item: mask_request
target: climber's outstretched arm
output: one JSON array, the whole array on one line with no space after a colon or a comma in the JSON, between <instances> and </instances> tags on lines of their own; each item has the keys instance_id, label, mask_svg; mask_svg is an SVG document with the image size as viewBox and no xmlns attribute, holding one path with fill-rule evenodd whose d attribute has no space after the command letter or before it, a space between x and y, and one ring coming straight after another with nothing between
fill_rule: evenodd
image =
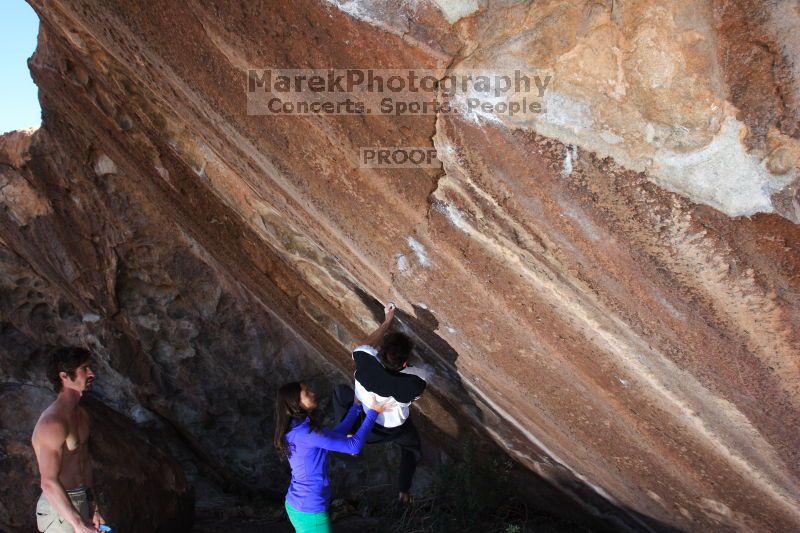
<instances>
[{"instance_id":1,"label":"climber's outstretched arm","mask_svg":"<svg viewBox=\"0 0 800 533\"><path fill-rule=\"evenodd\" d=\"M395 305L391 302L384 307L385 317L383 323L365 339L359 344L361 345L365 344L376 348L383 336L388 330L394 317Z\"/></svg>"}]
</instances>

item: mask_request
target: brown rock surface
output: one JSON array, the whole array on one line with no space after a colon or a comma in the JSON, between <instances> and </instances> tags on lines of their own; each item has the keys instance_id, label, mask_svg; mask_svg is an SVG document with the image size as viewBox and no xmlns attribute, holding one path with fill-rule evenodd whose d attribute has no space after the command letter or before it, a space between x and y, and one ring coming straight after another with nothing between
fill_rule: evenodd
<instances>
[{"instance_id":1,"label":"brown rock surface","mask_svg":"<svg viewBox=\"0 0 800 533\"><path fill-rule=\"evenodd\" d=\"M25 343L72 340L100 347L112 385L106 393L125 412L164 419L209 455L200 463L223 478L228 466L255 479L274 468L268 449L269 417L259 412L274 383L315 371L349 370L348 348L375 324L376 299L399 303L402 327L415 336L438 375L419 409L445 441L480 425L520 463L557 485L590 510L630 529L790 531L800 528L798 323L800 319L800 204L797 200L798 45L785 4L754 3L744 19L736 1L486 3L319 1L197 2L31 1L43 20L38 49L31 61L46 119L28 158L2 159L3 181L0 238L5 245L3 341L23 355ZM533 120L496 120L483 116L247 116L246 67L549 68L554 73L545 113ZM432 146L437 147L444 171L359 169L357 151L362 146ZM37 381L18 356L3 359L4 380Z\"/></svg>"}]
</instances>

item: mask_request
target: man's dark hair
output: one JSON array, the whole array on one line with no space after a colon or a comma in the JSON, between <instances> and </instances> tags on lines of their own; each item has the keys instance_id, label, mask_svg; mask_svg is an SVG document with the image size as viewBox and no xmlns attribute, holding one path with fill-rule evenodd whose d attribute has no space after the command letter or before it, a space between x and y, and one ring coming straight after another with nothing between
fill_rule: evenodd
<instances>
[{"instance_id":1,"label":"man's dark hair","mask_svg":"<svg viewBox=\"0 0 800 533\"><path fill-rule=\"evenodd\" d=\"M64 347L55 350L52 354L50 362L47 371L47 377L56 392L60 392L62 388L62 384L59 372L66 372L70 378L74 380L76 376L75 370L90 359L91 353L86 349L79 347Z\"/></svg>"},{"instance_id":2,"label":"man's dark hair","mask_svg":"<svg viewBox=\"0 0 800 533\"><path fill-rule=\"evenodd\" d=\"M404 364L408 361L413 348L413 344L409 337L402 333L398 332L391 332L384 336L380 348L378 352L378 356L384 367L391 370L398 371L402 369Z\"/></svg>"}]
</instances>

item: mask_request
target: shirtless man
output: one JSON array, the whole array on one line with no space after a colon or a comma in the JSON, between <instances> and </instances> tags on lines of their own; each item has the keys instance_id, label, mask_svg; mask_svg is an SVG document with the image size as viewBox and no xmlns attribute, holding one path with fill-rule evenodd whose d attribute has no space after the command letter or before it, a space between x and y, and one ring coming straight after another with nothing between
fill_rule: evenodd
<instances>
[{"instance_id":1,"label":"shirtless man","mask_svg":"<svg viewBox=\"0 0 800 533\"><path fill-rule=\"evenodd\" d=\"M93 482L88 451L88 441L90 430L88 413L78 405L83 392L91 389L94 375L89 365L90 353L83 348L63 348L55 351L46 374L58 395L56 399L41 415L34 429L32 443L40 471L42 494L37 503L36 512L39 531L49 533L97 533L105 522L93 500L92 487Z\"/></svg>"}]
</instances>

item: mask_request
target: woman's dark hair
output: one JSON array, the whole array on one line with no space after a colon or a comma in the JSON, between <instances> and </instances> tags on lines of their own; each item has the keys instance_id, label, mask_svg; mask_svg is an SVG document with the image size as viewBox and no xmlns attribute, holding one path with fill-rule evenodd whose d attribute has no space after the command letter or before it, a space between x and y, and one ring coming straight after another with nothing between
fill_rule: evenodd
<instances>
[{"instance_id":1,"label":"woman's dark hair","mask_svg":"<svg viewBox=\"0 0 800 533\"><path fill-rule=\"evenodd\" d=\"M60 372L66 372L70 378L74 380L76 376L75 370L90 359L91 353L86 349L79 347L64 347L55 350L52 354L47 370L47 377L56 392L60 392L63 387L60 376Z\"/></svg>"},{"instance_id":2,"label":"woman's dark hair","mask_svg":"<svg viewBox=\"0 0 800 533\"><path fill-rule=\"evenodd\" d=\"M404 364L409 360L413 345L412 341L405 334L398 332L391 332L384 336L380 348L378 352L378 356L385 368L396 371L402 370Z\"/></svg>"},{"instance_id":3,"label":"woman's dark hair","mask_svg":"<svg viewBox=\"0 0 800 533\"><path fill-rule=\"evenodd\" d=\"M302 387L300 382L291 382L281 386L277 391L275 406L276 422L274 438L274 445L282 461L291 457L292 449L285 437L290 429L292 420L304 421L306 417L310 419L309 430L319 431L322 422L316 411L308 412L302 407L300 398Z\"/></svg>"}]
</instances>

